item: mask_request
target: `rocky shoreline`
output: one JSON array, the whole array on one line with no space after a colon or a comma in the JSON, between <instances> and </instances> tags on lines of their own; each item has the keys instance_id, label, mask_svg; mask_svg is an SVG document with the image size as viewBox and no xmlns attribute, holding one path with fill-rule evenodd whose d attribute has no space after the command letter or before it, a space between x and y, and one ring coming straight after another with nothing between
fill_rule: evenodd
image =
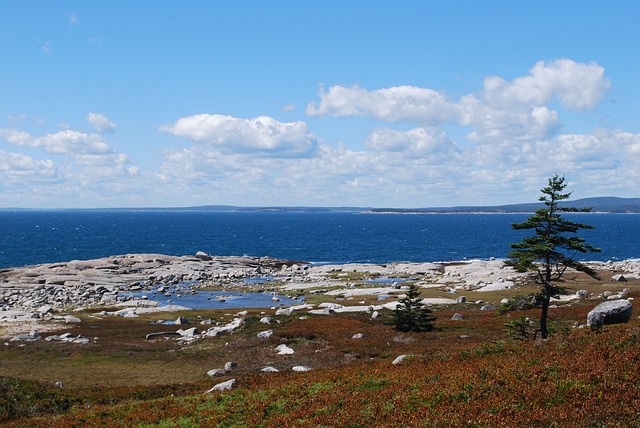
<instances>
[{"instance_id":1,"label":"rocky shoreline","mask_svg":"<svg viewBox=\"0 0 640 428\"><path fill-rule=\"evenodd\" d=\"M157 254L129 254L89 260L0 269L0 322L51 320L55 311L101 306L154 306L147 302L130 302L132 292L148 290L161 285L192 283L197 287L209 287L223 289L266 290L292 294L324 294L332 298L356 299L364 295L385 296L401 290L401 285L382 281L376 283L375 278L410 278L424 288L439 288L450 295L437 299L425 299L425 303L435 304L460 303L460 291L490 291L510 289L518 283L523 276L504 266L501 260L479 260L449 263L414 263L318 265L266 257L218 257L199 252L192 256L172 256ZM640 278L640 261L623 261L619 262L593 263L596 269L613 272L612 282L623 273L628 278ZM351 305L315 308L302 306L306 309L327 312L331 310L353 311L362 309L354 301ZM248 278L277 278L277 281L245 282ZM368 277L374 279L364 287L353 278L364 279Z\"/></svg>"}]
</instances>

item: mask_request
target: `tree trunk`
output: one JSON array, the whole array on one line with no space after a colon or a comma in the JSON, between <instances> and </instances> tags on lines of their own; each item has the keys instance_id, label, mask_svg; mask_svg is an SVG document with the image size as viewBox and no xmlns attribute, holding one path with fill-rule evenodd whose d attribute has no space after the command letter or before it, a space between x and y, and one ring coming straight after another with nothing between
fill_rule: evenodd
<instances>
[{"instance_id":1,"label":"tree trunk","mask_svg":"<svg viewBox=\"0 0 640 428\"><path fill-rule=\"evenodd\" d=\"M540 331L543 339L547 339L549 337L549 333L547 325L547 318L551 295L552 291L552 287L550 282L544 281L542 308L541 314L540 325Z\"/></svg>"},{"instance_id":2,"label":"tree trunk","mask_svg":"<svg viewBox=\"0 0 640 428\"><path fill-rule=\"evenodd\" d=\"M543 339L547 339L549 335L547 324L547 315L550 301L549 297L545 294L543 299L540 323L540 331Z\"/></svg>"}]
</instances>

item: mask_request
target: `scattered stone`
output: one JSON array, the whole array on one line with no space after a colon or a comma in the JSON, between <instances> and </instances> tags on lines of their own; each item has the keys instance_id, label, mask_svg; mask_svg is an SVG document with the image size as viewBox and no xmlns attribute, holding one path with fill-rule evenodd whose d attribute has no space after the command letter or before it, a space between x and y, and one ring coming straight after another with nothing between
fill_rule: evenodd
<instances>
[{"instance_id":1,"label":"scattered stone","mask_svg":"<svg viewBox=\"0 0 640 428\"><path fill-rule=\"evenodd\" d=\"M464 320L464 316L462 314L456 313L452 316L451 320L458 321Z\"/></svg>"},{"instance_id":2,"label":"scattered stone","mask_svg":"<svg viewBox=\"0 0 640 428\"><path fill-rule=\"evenodd\" d=\"M361 333L358 333L354 335L353 334L352 339L361 339L365 336Z\"/></svg>"},{"instance_id":3,"label":"scattered stone","mask_svg":"<svg viewBox=\"0 0 640 428\"><path fill-rule=\"evenodd\" d=\"M185 318L183 317L179 317L175 320L174 324L176 325L180 325L189 324L189 321Z\"/></svg>"},{"instance_id":4,"label":"scattered stone","mask_svg":"<svg viewBox=\"0 0 640 428\"><path fill-rule=\"evenodd\" d=\"M207 336L214 337L222 333L230 333L239 328L244 324L244 320L241 318L237 318L227 324L222 326L216 326L209 329L206 333Z\"/></svg>"},{"instance_id":5,"label":"scattered stone","mask_svg":"<svg viewBox=\"0 0 640 428\"><path fill-rule=\"evenodd\" d=\"M456 303L458 304L465 303L466 301L466 297L464 296L460 296L456 299Z\"/></svg>"},{"instance_id":6,"label":"scattered stone","mask_svg":"<svg viewBox=\"0 0 640 428\"><path fill-rule=\"evenodd\" d=\"M82 320L76 317L70 316L65 316L64 319L66 323L80 323L81 321Z\"/></svg>"},{"instance_id":7,"label":"scattered stone","mask_svg":"<svg viewBox=\"0 0 640 428\"><path fill-rule=\"evenodd\" d=\"M268 366L263 368L262 367L261 372L269 373L273 373L278 372L280 371L274 367L270 366Z\"/></svg>"},{"instance_id":8,"label":"scattered stone","mask_svg":"<svg viewBox=\"0 0 640 428\"><path fill-rule=\"evenodd\" d=\"M237 362L226 362L224 366L224 370L228 372L229 371L231 371L239 367Z\"/></svg>"},{"instance_id":9,"label":"scattered stone","mask_svg":"<svg viewBox=\"0 0 640 428\"><path fill-rule=\"evenodd\" d=\"M403 354L395 358L392 363L394 365L398 365L402 363L408 356Z\"/></svg>"},{"instance_id":10,"label":"scattered stone","mask_svg":"<svg viewBox=\"0 0 640 428\"><path fill-rule=\"evenodd\" d=\"M611 324L626 323L631 319L632 313L632 304L627 300L617 300L613 301L608 301L598 305L587 314L587 326L607 325Z\"/></svg>"},{"instance_id":11,"label":"scattered stone","mask_svg":"<svg viewBox=\"0 0 640 428\"><path fill-rule=\"evenodd\" d=\"M196 327L194 327L184 330L179 328L176 332L183 337L193 337L197 336L200 332L199 331Z\"/></svg>"},{"instance_id":12,"label":"scattered stone","mask_svg":"<svg viewBox=\"0 0 640 428\"><path fill-rule=\"evenodd\" d=\"M273 334L273 330L264 330L266 331L262 331L257 334L257 337L263 339L269 338Z\"/></svg>"},{"instance_id":13,"label":"scattered stone","mask_svg":"<svg viewBox=\"0 0 640 428\"><path fill-rule=\"evenodd\" d=\"M207 370L207 375L211 377L213 377L225 374L226 373L225 370L221 369L212 369L208 371Z\"/></svg>"},{"instance_id":14,"label":"scattered stone","mask_svg":"<svg viewBox=\"0 0 640 428\"><path fill-rule=\"evenodd\" d=\"M301 365L297 366L292 367L292 370L295 372L308 372L312 370L312 368L307 366Z\"/></svg>"},{"instance_id":15,"label":"scattered stone","mask_svg":"<svg viewBox=\"0 0 640 428\"><path fill-rule=\"evenodd\" d=\"M205 261L210 261L213 259L208 254L202 251L198 251L195 256L197 258L200 260Z\"/></svg>"},{"instance_id":16,"label":"scattered stone","mask_svg":"<svg viewBox=\"0 0 640 428\"><path fill-rule=\"evenodd\" d=\"M278 355L287 355L294 354L295 351L291 348L284 344L282 344L278 346L276 348L277 352L278 350Z\"/></svg>"},{"instance_id":17,"label":"scattered stone","mask_svg":"<svg viewBox=\"0 0 640 428\"><path fill-rule=\"evenodd\" d=\"M371 316L371 319L376 319L380 317L380 315L378 311L374 311Z\"/></svg>"},{"instance_id":18,"label":"scattered stone","mask_svg":"<svg viewBox=\"0 0 640 428\"><path fill-rule=\"evenodd\" d=\"M581 289L576 292L576 297L580 298L584 298L588 296L588 294L587 290Z\"/></svg>"},{"instance_id":19,"label":"scattered stone","mask_svg":"<svg viewBox=\"0 0 640 428\"><path fill-rule=\"evenodd\" d=\"M622 274L618 274L613 276L612 276L611 280L615 282L627 282L627 278Z\"/></svg>"},{"instance_id":20,"label":"scattered stone","mask_svg":"<svg viewBox=\"0 0 640 428\"><path fill-rule=\"evenodd\" d=\"M217 384L210 389L205 392L208 393L216 391L226 391L231 390L236 382L236 379L230 379L230 380Z\"/></svg>"},{"instance_id":21,"label":"scattered stone","mask_svg":"<svg viewBox=\"0 0 640 428\"><path fill-rule=\"evenodd\" d=\"M270 324L271 322L271 317L265 316L260 319L260 322L266 324Z\"/></svg>"},{"instance_id":22,"label":"scattered stone","mask_svg":"<svg viewBox=\"0 0 640 428\"><path fill-rule=\"evenodd\" d=\"M20 334L11 338L10 341L34 341L40 339L41 337L38 331L33 330L28 334Z\"/></svg>"}]
</instances>

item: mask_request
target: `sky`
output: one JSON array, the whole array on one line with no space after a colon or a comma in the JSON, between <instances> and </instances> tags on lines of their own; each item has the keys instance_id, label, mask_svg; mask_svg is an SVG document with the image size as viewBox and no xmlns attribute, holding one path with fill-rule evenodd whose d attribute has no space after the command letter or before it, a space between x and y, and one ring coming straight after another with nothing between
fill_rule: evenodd
<instances>
[{"instance_id":1,"label":"sky","mask_svg":"<svg viewBox=\"0 0 640 428\"><path fill-rule=\"evenodd\" d=\"M614 1L372 1L226 0L214 1L66 1L0 0L0 208L186 207L204 205L271 206L447 207L465 205L494 205L536 201L551 175L564 175L573 199L602 196L640 197L640 1Z\"/></svg>"}]
</instances>

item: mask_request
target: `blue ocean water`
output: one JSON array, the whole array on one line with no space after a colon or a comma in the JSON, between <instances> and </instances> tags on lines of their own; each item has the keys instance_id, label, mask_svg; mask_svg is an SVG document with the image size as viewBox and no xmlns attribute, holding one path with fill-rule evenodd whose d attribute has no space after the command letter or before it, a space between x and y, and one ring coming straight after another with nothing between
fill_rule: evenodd
<instances>
[{"instance_id":1,"label":"blue ocean water","mask_svg":"<svg viewBox=\"0 0 640 428\"><path fill-rule=\"evenodd\" d=\"M97 210L19 211L0 210L0 267L22 266L43 263L95 258L130 253L159 253L173 255L195 254L199 250L216 255L236 255L265 256L313 262L365 262L384 263L398 261L445 261L506 256L510 250L509 244L519 241L528 232L511 230L510 224L524 220L528 214L463 214L407 215L334 212L206 212ZM580 235L593 245L602 249L602 253L592 253L578 259L595 260L640 258L640 216L624 214L577 214L577 221L597 226L592 230L583 230Z\"/></svg>"}]
</instances>

